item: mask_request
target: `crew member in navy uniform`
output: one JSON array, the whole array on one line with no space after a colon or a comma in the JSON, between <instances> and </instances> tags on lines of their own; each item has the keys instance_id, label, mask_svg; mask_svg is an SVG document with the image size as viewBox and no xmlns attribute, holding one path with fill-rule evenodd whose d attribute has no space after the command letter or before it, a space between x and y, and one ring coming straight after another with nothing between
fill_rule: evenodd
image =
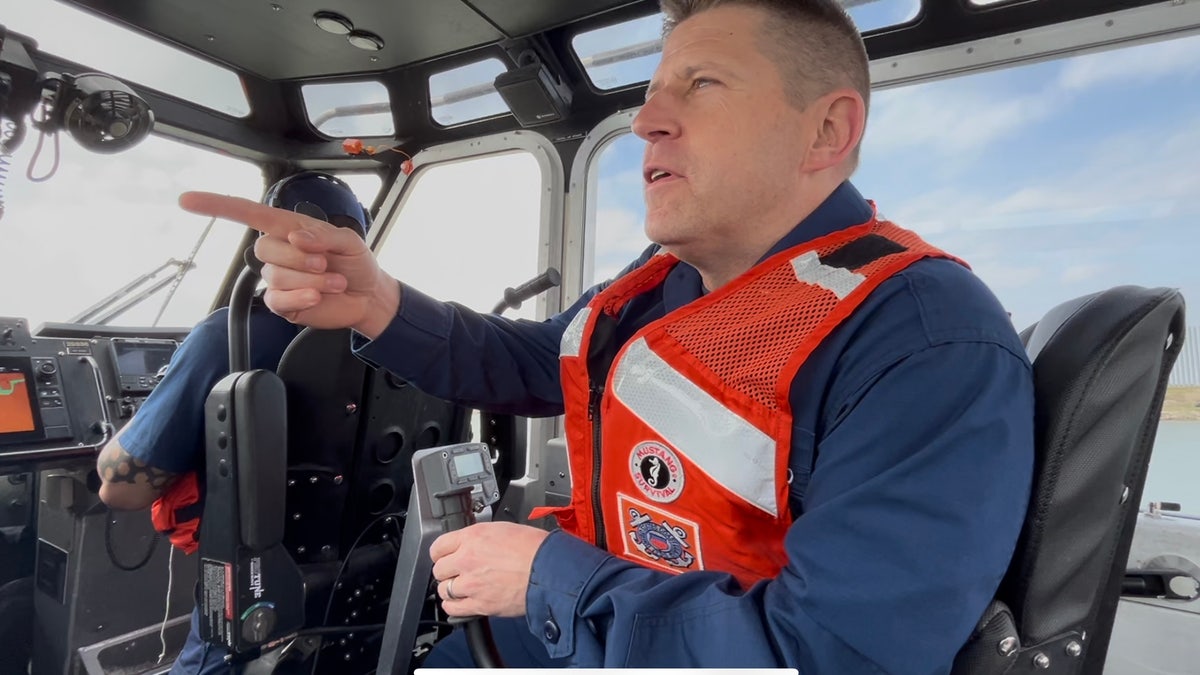
<instances>
[{"instance_id":1,"label":"crew member in navy uniform","mask_svg":"<svg viewBox=\"0 0 1200 675\"><path fill-rule=\"evenodd\" d=\"M668 28L661 59L631 130L647 143L643 167L647 235L655 244L613 281L588 290L572 307L544 322L512 321L437 302L382 272L362 243L325 225L230 197L192 192L180 201L189 210L232 218L272 235L259 239L255 250L271 272L265 299L271 309L307 326L355 328L355 353L433 395L475 407L534 416L564 414L573 492L570 505L553 511L560 530L501 521L482 523L438 537L430 551L444 608L452 615L488 615L507 666L656 667L792 667L807 675L946 673L998 587L1017 540L1030 495L1034 449L1032 369L1004 308L965 263L882 217L851 183L867 113L870 73L862 39L837 0L662 0ZM460 633L438 644L424 666L471 665Z\"/></svg>"},{"instance_id":2,"label":"crew member in navy uniform","mask_svg":"<svg viewBox=\"0 0 1200 675\"><path fill-rule=\"evenodd\" d=\"M204 468L204 403L213 386L229 372L228 311L221 307L197 324L177 349L160 382L128 424L106 445L97 459L97 469L101 479L100 498L113 509L136 510L151 507L154 526L170 538L173 545L190 554L197 549L204 491L199 480ZM370 224L368 213L348 185L332 175L309 171L290 175L271 186L262 203L290 211L307 202L320 208L334 226L351 230L363 239ZM250 368L275 370L287 346L302 328L271 312L256 298L250 313ZM230 671L223 661L225 650L199 640L199 610L195 610L186 643L170 672L177 675ZM313 210L301 207L308 214Z\"/></svg>"}]
</instances>

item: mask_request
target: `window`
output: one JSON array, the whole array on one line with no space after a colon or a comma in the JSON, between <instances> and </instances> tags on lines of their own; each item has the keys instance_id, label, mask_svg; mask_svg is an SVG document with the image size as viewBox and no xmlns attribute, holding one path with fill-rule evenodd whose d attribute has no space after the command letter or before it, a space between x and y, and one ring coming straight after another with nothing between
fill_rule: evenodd
<instances>
[{"instance_id":1,"label":"window","mask_svg":"<svg viewBox=\"0 0 1200 675\"><path fill-rule=\"evenodd\" d=\"M861 33L865 33L906 23L916 18L921 10L921 0L867 0L858 2L845 1L846 9Z\"/></svg>"},{"instance_id":2,"label":"window","mask_svg":"<svg viewBox=\"0 0 1200 675\"><path fill-rule=\"evenodd\" d=\"M191 326L206 315L246 229L242 225L221 221L210 224L207 218L185 212L176 205L180 193L189 190L205 190L259 200L264 190L261 169L250 163L153 135L120 154L103 155L86 152L66 134L60 134L61 158L57 173L44 183L32 183L23 176L37 144L32 133L18 149L4 189L5 213L0 223L6 286L24 290L4 294L4 313L27 318L32 329L46 321L68 321L118 289L172 260L186 261L195 249L194 267L185 273L163 311L170 285L110 322L116 325ZM47 141L33 175L43 175L51 164L52 142ZM158 279L170 278L180 266L165 269Z\"/></svg>"},{"instance_id":3,"label":"window","mask_svg":"<svg viewBox=\"0 0 1200 675\"><path fill-rule=\"evenodd\" d=\"M515 286L537 275L540 245L542 173L536 160L529 152L512 152L436 165L419 171L396 221L391 224L377 255L382 267L396 277L439 300L458 302L477 311L488 312L503 298L504 288ZM525 302L519 310L509 310L505 316L535 318L535 302Z\"/></svg>"},{"instance_id":4,"label":"window","mask_svg":"<svg viewBox=\"0 0 1200 675\"><path fill-rule=\"evenodd\" d=\"M456 302L479 312L489 312L503 297L504 288L513 287L539 274L542 173L532 154L520 151L435 165L418 172L395 222L391 225L376 255L381 266L392 275L438 300ZM536 301L525 302L518 310L510 309L503 314L513 318L536 319ZM470 427L473 439L481 439L479 411L473 411Z\"/></svg>"},{"instance_id":5,"label":"window","mask_svg":"<svg viewBox=\"0 0 1200 675\"><path fill-rule=\"evenodd\" d=\"M592 83L598 89L609 90L649 80L661 57L662 14L648 16L581 33L572 38L572 46Z\"/></svg>"},{"instance_id":6,"label":"window","mask_svg":"<svg viewBox=\"0 0 1200 675\"><path fill-rule=\"evenodd\" d=\"M389 96L386 87L378 81L305 84L301 89L309 120L321 133L337 138L365 136L387 136L393 134L394 128Z\"/></svg>"},{"instance_id":7,"label":"window","mask_svg":"<svg viewBox=\"0 0 1200 675\"><path fill-rule=\"evenodd\" d=\"M1028 326L1055 305L1072 298L1121 284L1176 287L1195 303L1200 296L1200 231L1194 224L1200 179L1195 160L1200 148L1200 37L1188 37L875 92L856 185L886 216L966 260L1008 308L1018 329ZM640 178L641 142L630 134L610 142L593 162L597 186L588 262L595 270L585 284L603 280L633 258L645 244ZM1200 349L1186 349L1175 368L1142 502L1181 502L1184 512L1200 515L1200 486L1193 478L1199 468L1194 450L1200 443ZM1185 343L1200 343L1200 331L1194 318Z\"/></svg>"},{"instance_id":8,"label":"window","mask_svg":"<svg viewBox=\"0 0 1200 675\"><path fill-rule=\"evenodd\" d=\"M48 0L6 2L1 23L12 31L38 37L38 50L89 66L89 70L100 70L126 82L143 85L235 117L243 117L249 113L249 105L239 77L234 72L174 47L65 4Z\"/></svg>"},{"instance_id":9,"label":"window","mask_svg":"<svg viewBox=\"0 0 1200 675\"><path fill-rule=\"evenodd\" d=\"M644 233L643 224L645 212L643 197L643 182L641 165L644 142L630 132L609 141L596 156L592 171L599 171L594 204L594 225L591 229L592 254L585 256L592 274L584 276L584 288L612 278L639 255L650 243Z\"/></svg>"},{"instance_id":10,"label":"window","mask_svg":"<svg viewBox=\"0 0 1200 675\"><path fill-rule=\"evenodd\" d=\"M369 211L382 186L382 179L378 173L335 173L334 175L345 182L359 199L360 203Z\"/></svg>"},{"instance_id":11,"label":"window","mask_svg":"<svg viewBox=\"0 0 1200 675\"><path fill-rule=\"evenodd\" d=\"M507 70L500 60L492 58L432 75L429 81L430 109L433 120L444 127L507 113L509 108L494 86L495 78Z\"/></svg>"},{"instance_id":12,"label":"window","mask_svg":"<svg viewBox=\"0 0 1200 675\"><path fill-rule=\"evenodd\" d=\"M572 39L572 47L592 84L599 90L610 90L648 81L660 61L662 46L663 14L651 15L580 33ZM848 12L860 31L864 33L905 23L918 17L922 0L860 0L856 2L845 2Z\"/></svg>"}]
</instances>

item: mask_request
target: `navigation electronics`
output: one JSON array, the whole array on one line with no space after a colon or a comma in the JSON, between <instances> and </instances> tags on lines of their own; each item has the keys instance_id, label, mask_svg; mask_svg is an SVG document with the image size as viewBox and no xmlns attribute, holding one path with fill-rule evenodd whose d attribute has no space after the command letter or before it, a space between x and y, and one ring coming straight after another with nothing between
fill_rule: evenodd
<instances>
[{"instance_id":1,"label":"navigation electronics","mask_svg":"<svg viewBox=\"0 0 1200 675\"><path fill-rule=\"evenodd\" d=\"M0 445L5 445L71 437L70 423L58 374L58 366L54 357L9 356L4 354L0 359Z\"/></svg>"},{"instance_id":2,"label":"navigation electronics","mask_svg":"<svg viewBox=\"0 0 1200 675\"><path fill-rule=\"evenodd\" d=\"M147 393L153 389L162 376L177 346L174 340L113 338L111 342L112 354L119 378L119 386L122 394L138 394Z\"/></svg>"},{"instance_id":3,"label":"navigation electronics","mask_svg":"<svg viewBox=\"0 0 1200 675\"><path fill-rule=\"evenodd\" d=\"M26 319L0 316L0 468L90 456L117 431L117 420L130 418L158 383L178 344L172 339L32 336Z\"/></svg>"},{"instance_id":4,"label":"navigation electronics","mask_svg":"<svg viewBox=\"0 0 1200 675\"><path fill-rule=\"evenodd\" d=\"M0 357L0 434L24 434L39 431L40 419L35 419L33 413L34 398L31 383L32 375L28 370L29 360Z\"/></svg>"}]
</instances>

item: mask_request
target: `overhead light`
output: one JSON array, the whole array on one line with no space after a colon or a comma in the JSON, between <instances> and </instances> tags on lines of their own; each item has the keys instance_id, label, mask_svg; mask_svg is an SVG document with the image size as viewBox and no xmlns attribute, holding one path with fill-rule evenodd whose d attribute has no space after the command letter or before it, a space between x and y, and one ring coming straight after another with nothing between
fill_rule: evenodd
<instances>
[{"instance_id":1,"label":"overhead light","mask_svg":"<svg viewBox=\"0 0 1200 675\"><path fill-rule=\"evenodd\" d=\"M313 18L314 22L318 27L327 32L338 35L346 35L352 32L353 26L352 22L346 17L335 12L327 11L319 11L314 13Z\"/></svg>"},{"instance_id":2,"label":"overhead light","mask_svg":"<svg viewBox=\"0 0 1200 675\"><path fill-rule=\"evenodd\" d=\"M381 37L373 33L363 30L355 29L350 32L347 37L348 41L354 46L367 51L378 51L384 48L384 42Z\"/></svg>"}]
</instances>

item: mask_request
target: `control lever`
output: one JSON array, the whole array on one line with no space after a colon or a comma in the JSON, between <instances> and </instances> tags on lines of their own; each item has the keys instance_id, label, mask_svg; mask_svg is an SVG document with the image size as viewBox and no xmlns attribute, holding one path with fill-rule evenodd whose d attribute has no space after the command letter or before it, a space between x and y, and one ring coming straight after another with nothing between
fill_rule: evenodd
<instances>
[{"instance_id":1,"label":"control lever","mask_svg":"<svg viewBox=\"0 0 1200 675\"><path fill-rule=\"evenodd\" d=\"M442 533L466 527L479 520L491 520L491 507L500 496L488 446L482 443L463 443L421 450L415 453L412 460L414 479L376 672L380 675L404 675L409 672L421 611L429 592L432 569L429 549L433 541ZM463 617L472 653L480 667L500 667L486 617Z\"/></svg>"},{"instance_id":2,"label":"control lever","mask_svg":"<svg viewBox=\"0 0 1200 675\"><path fill-rule=\"evenodd\" d=\"M230 652L225 659L232 664L256 658L267 645L302 628L305 622L303 574L283 545L286 500L287 444L287 400L285 384L272 370L250 370L250 320L252 305L262 266L249 247L244 254L247 267L238 274L229 303L228 324L230 373L220 380L209 393L205 403L205 507L199 537L199 578L200 636L205 642L222 645Z\"/></svg>"},{"instance_id":3,"label":"control lever","mask_svg":"<svg viewBox=\"0 0 1200 675\"><path fill-rule=\"evenodd\" d=\"M510 308L519 309L523 302L532 298L545 291L561 284L561 275L555 267L549 267L541 274L515 288L506 288L504 292L504 299L493 308L492 313L499 314Z\"/></svg>"},{"instance_id":4,"label":"control lever","mask_svg":"<svg viewBox=\"0 0 1200 675\"><path fill-rule=\"evenodd\" d=\"M1122 597L1145 597L1172 600L1192 601L1200 598L1200 580L1181 570L1165 569L1138 569L1126 571L1123 580L1121 593Z\"/></svg>"}]
</instances>

